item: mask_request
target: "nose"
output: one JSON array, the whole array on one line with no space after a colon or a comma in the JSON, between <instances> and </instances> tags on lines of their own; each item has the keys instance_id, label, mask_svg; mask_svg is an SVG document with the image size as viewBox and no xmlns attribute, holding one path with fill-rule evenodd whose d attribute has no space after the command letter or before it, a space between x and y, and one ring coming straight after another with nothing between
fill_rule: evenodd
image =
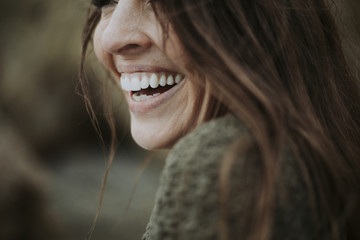
<instances>
[{"instance_id":1,"label":"nose","mask_svg":"<svg viewBox=\"0 0 360 240\"><path fill-rule=\"evenodd\" d=\"M132 0L123 0L119 1L111 16L107 25L103 32L101 40L102 46L104 50L112 54L121 55L135 55L140 54L152 46L152 41L146 31L148 24L146 13L139 2L142 1Z\"/></svg>"}]
</instances>

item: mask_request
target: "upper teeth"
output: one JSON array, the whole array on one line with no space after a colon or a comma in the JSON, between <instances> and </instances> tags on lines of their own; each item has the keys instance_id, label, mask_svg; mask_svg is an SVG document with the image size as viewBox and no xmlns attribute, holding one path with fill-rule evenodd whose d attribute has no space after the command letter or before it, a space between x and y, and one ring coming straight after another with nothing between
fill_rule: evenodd
<instances>
[{"instance_id":1,"label":"upper teeth","mask_svg":"<svg viewBox=\"0 0 360 240\"><path fill-rule=\"evenodd\" d=\"M123 73L122 75L121 73L120 81L122 89L126 91L138 91L142 89L146 89L150 87L153 88L157 88L158 86L173 85L178 83L182 81L184 77L180 74L172 75L173 74L157 73L133 73L129 74L127 73Z\"/></svg>"}]
</instances>

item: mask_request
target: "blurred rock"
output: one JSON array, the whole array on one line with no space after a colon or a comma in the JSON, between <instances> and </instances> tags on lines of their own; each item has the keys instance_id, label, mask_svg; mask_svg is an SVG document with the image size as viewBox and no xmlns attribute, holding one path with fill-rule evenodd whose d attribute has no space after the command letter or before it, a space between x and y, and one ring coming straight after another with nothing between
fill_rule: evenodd
<instances>
[{"instance_id":1,"label":"blurred rock","mask_svg":"<svg viewBox=\"0 0 360 240\"><path fill-rule=\"evenodd\" d=\"M31 151L26 144L18 134L13 126L4 117L0 111L0 210L1 214L0 227L0 239L5 240L38 240L59 239L58 230L58 223L52 210L49 205L44 192L45 182L48 182L48 178L45 173L44 169L40 168L37 164L35 155Z\"/></svg>"},{"instance_id":2,"label":"blurred rock","mask_svg":"<svg viewBox=\"0 0 360 240\"><path fill-rule=\"evenodd\" d=\"M147 155L131 152L126 149L120 149L113 162L107 183L101 213L91 240L117 240L121 239L128 240L139 240L143 234L151 213L154 203L155 193L159 183L160 174L163 162L158 160L156 156L147 166L143 173L138 175L142 168ZM63 233L66 240L81 240L87 235L94 218L98 204L100 193L100 186L104 173L104 166L103 155L101 151L83 151L79 149L75 152L68 152L58 156L59 160L53 162L49 169L54 177L53 178L51 190L51 200L57 211L61 213L62 222L66 223ZM137 176L141 176L137 183Z\"/></svg>"}]
</instances>

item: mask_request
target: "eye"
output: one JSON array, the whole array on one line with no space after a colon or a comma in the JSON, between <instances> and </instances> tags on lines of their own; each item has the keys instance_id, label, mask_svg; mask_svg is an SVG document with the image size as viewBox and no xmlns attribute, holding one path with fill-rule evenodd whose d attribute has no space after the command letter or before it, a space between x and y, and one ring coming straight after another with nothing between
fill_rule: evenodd
<instances>
[{"instance_id":1,"label":"eye","mask_svg":"<svg viewBox=\"0 0 360 240\"><path fill-rule=\"evenodd\" d=\"M119 1L111 0L92 0L92 4L98 8L102 8L102 7L112 4L117 4L118 2Z\"/></svg>"}]
</instances>

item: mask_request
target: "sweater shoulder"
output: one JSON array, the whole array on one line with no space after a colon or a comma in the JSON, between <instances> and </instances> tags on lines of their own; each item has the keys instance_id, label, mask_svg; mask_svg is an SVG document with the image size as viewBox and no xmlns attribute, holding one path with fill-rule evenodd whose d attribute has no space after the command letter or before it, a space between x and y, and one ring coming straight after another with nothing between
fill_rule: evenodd
<instances>
[{"instance_id":1,"label":"sweater shoulder","mask_svg":"<svg viewBox=\"0 0 360 240\"><path fill-rule=\"evenodd\" d=\"M167 159L168 166L173 164L185 167L189 166L194 169L194 164L209 164L219 160L219 158L223 156L237 138L244 138L247 132L247 129L243 123L239 119L230 114L223 117L206 122L181 139L179 141L170 152ZM192 164L188 165L190 161Z\"/></svg>"},{"instance_id":2,"label":"sweater shoulder","mask_svg":"<svg viewBox=\"0 0 360 240\"><path fill-rule=\"evenodd\" d=\"M192 239L196 240L219 239L220 203L222 187L220 183L222 165L230 149L234 152L233 143L238 140L243 141L252 140L248 130L240 120L230 114L221 118L205 123L180 140L169 153L162 175L156 198L156 202L144 239L148 240L161 239ZM296 239L311 239L309 234L311 227L310 213L306 191L300 175L299 170L291 153L285 151L282 163L280 177L281 198L276 199L276 208L274 216L274 224L273 233L274 239L285 239L296 236ZM231 236L239 236L247 231L246 226L253 212L248 210L254 207L254 203L258 201L254 187L261 178L261 162L257 151L247 151L246 157L242 154L235 154L230 170L227 187L231 197L228 203L231 210L228 217Z\"/></svg>"}]
</instances>

